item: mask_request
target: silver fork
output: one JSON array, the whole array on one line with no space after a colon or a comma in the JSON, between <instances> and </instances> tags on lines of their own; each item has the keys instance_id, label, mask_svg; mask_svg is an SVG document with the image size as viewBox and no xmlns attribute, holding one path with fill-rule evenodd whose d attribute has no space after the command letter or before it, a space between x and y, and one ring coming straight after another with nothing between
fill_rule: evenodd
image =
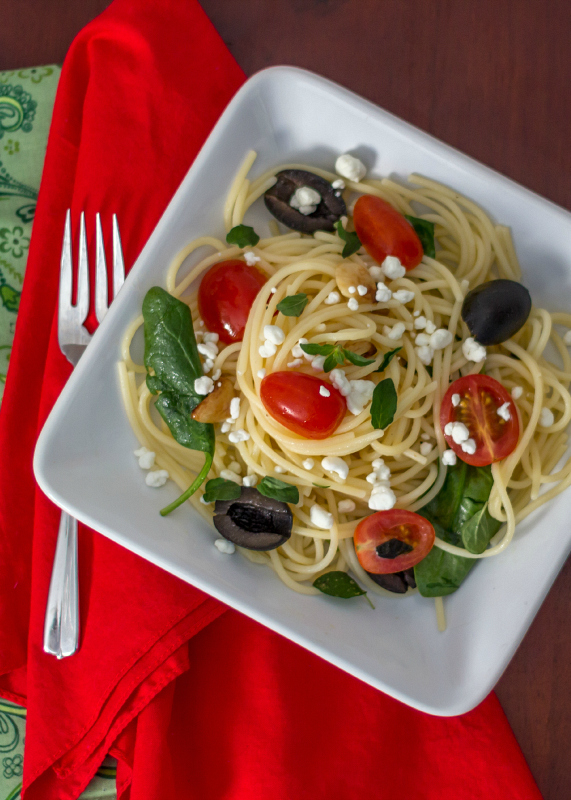
<instances>
[{"instance_id":1,"label":"silver fork","mask_svg":"<svg viewBox=\"0 0 571 800\"><path fill-rule=\"evenodd\" d=\"M44 627L44 651L61 659L74 654L78 650L79 636L79 603L77 547L77 520L62 510L48 597ZM73 269L71 229L71 215L68 209L65 224L61 260L58 318L58 339L61 351L75 368L91 337L84 326L89 310L89 273L84 213L81 213L76 304L72 304ZM100 216L96 213L96 266L95 311L97 320L100 324L108 309L108 279ZM113 298L124 283L125 274L121 243L117 219L113 214Z\"/></svg>"}]
</instances>

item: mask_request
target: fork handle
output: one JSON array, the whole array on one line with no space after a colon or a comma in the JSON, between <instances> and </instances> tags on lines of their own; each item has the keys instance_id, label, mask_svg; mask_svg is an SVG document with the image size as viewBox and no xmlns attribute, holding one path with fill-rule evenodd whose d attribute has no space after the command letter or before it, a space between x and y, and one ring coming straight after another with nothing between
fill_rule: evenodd
<instances>
[{"instance_id":1,"label":"fork handle","mask_svg":"<svg viewBox=\"0 0 571 800\"><path fill-rule=\"evenodd\" d=\"M54 655L59 659L72 655L77 651L79 639L78 557L77 548L77 520L62 510L49 590L44 629L44 651Z\"/></svg>"}]
</instances>

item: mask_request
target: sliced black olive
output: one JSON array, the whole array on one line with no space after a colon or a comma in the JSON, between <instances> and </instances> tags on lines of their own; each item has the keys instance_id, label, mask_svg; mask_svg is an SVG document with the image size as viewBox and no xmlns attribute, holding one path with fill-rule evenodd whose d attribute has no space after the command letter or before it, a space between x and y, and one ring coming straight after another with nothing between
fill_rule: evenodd
<instances>
[{"instance_id":1,"label":"sliced black olive","mask_svg":"<svg viewBox=\"0 0 571 800\"><path fill-rule=\"evenodd\" d=\"M475 340L484 346L498 344L507 340L517 332L525 323L529 315L532 303L530 293L521 283L505 279L497 279L481 284L467 294L464 300L462 308L462 316Z\"/></svg>"},{"instance_id":2,"label":"sliced black olive","mask_svg":"<svg viewBox=\"0 0 571 800\"><path fill-rule=\"evenodd\" d=\"M405 553L411 552L413 549L411 545L404 541L397 538L391 538L380 545L376 547L376 553L380 558L393 559Z\"/></svg>"},{"instance_id":3,"label":"sliced black olive","mask_svg":"<svg viewBox=\"0 0 571 800\"><path fill-rule=\"evenodd\" d=\"M257 489L250 487L242 487L240 497L235 500L216 501L213 520L215 527L222 536L237 545L252 550L267 551L281 546L290 537L293 523L293 514L287 504L262 495Z\"/></svg>"},{"instance_id":4,"label":"sliced black olive","mask_svg":"<svg viewBox=\"0 0 571 800\"><path fill-rule=\"evenodd\" d=\"M266 192L264 197L266 206L272 215L289 228L305 233L312 233L317 230L334 231L334 223L347 213L345 204L341 196L337 194L330 183L319 176L305 170L291 169L277 173L277 183ZM321 200L313 214L305 215L288 205L297 188L309 186L320 194Z\"/></svg>"},{"instance_id":5,"label":"sliced black olive","mask_svg":"<svg viewBox=\"0 0 571 800\"><path fill-rule=\"evenodd\" d=\"M406 593L409 587L416 588L416 583L414 577L414 569L412 568L400 572L388 574L378 574L368 573L369 577L376 583L386 590L395 593Z\"/></svg>"}]
</instances>

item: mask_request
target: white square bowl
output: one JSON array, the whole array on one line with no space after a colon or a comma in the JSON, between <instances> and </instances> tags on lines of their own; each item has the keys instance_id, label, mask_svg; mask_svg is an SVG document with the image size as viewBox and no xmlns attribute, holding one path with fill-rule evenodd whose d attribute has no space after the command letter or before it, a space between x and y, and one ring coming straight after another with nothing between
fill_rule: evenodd
<instances>
[{"instance_id":1,"label":"white square bowl","mask_svg":"<svg viewBox=\"0 0 571 800\"><path fill-rule=\"evenodd\" d=\"M92 528L401 701L426 712L446 716L464 713L480 702L493 687L518 646L571 548L571 492L561 495L518 527L515 540L503 555L478 563L458 592L444 599L448 626L444 633L437 632L433 602L416 595L409 598L377 598L374 612L361 599L347 602L327 597L303 597L286 588L270 570L219 554L213 546L215 531L187 506L162 519L158 510L179 494L170 483L161 492L147 489L132 451L138 446L122 407L117 375L120 341L127 325L140 311L143 298L150 285L163 284L170 259L191 240L207 233L223 237L222 208L230 184L248 149L259 152L253 174L292 160L330 169L337 155L349 151L360 156L372 174L404 177L415 171L450 185L474 200L499 221L511 226L526 282L536 303L555 311L571 286L569 255L571 217L569 213L333 83L301 70L281 66L258 73L241 88L218 122L142 252L121 291L58 400L40 436L33 466L39 486L54 502ZM268 215L260 201L247 218L260 231L266 231Z\"/></svg>"}]
</instances>

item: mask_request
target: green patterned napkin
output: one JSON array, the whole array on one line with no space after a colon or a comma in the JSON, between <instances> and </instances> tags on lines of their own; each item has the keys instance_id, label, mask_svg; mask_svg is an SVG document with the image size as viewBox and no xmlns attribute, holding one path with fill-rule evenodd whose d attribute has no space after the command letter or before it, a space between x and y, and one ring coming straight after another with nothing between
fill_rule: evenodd
<instances>
[{"instance_id":1,"label":"green patterned napkin","mask_svg":"<svg viewBox=\"0 0 571 800\"><path fill-rule=\"evenodd\" d=\"M12 344L16 318L27 258L32 226L42 171L56 90L61 70L58 65L0 72L0 400L3 392ZM26 710L0 698L0 800L18 800L21 796ZM108 757L80 798L87 800L110 799L116 797L116 761Z\"/></svg>"}]
</instances>

